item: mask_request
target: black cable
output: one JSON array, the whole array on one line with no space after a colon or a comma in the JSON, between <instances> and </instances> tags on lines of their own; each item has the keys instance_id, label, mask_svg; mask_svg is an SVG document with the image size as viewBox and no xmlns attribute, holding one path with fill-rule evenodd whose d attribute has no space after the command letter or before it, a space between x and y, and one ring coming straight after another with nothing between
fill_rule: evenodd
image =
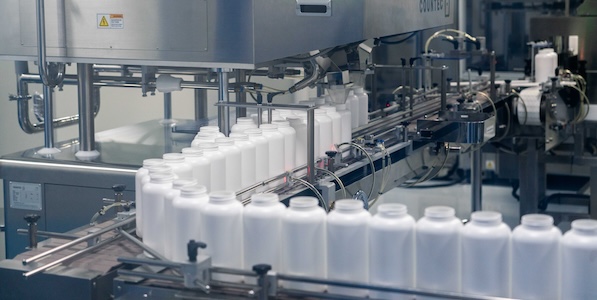
<instances>
[{"instance_id":1,"label":"black cable","mask_svg":"<svg viewBox=\"0 0 597 300\"><path fill-rule=\"evenodd\" d=\"M408 40L413 37L417 34L417 32L413 32L408 36L400 40L396 41L390 41L384 40L388 38L390 37L386 37L379 38L379 41L383 44L390 45L394 45L402 43ZM399 36L400 35L395 35L395 36ZM389 36L392 37L394 36ZM403 34L399 34L401 35Z\"/></svg>"},{"instance_id":2,"label":"black cable","mask_svg":"<svg viewBox=\"0 0 597 300\"><path fill-rule=\"evenodd\" d=\"M519 181L513 181L512 184L512 190L511 195L518 201L520 201L520 197L517 193L518 190L520 185Z\"/></svg>"}]
</instances>

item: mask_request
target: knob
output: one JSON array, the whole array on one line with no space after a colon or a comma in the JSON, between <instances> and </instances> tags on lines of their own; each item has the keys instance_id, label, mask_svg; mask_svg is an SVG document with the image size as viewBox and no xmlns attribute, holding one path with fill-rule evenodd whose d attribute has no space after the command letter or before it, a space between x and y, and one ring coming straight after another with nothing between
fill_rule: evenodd
<instances>
[{"instance_id":1,"label":"knob","mask_svg":"<svg viewBox=\"0 0 597 300\"><path fill-rule=\"evenodd\" d=\"M30 224L35 223L40 219L40 216L36 214L29 214L24 217L24 219L25 221Z\"/></svg>"},{"instance_id":2,"label":"knob","mask_svg":"<svg viewBox=\"0 0 597 300\"><path fill-rule=\"evenodd\" d=\"M116 193L121 193L126 189L126 185L122 184L116 184L112 186L113 191Z\"/></svg>"},{"instance_id":3,"label":"knob","mask_svg":"<svg viewBox=\"0 0 597 300\"><path fill-rule=\"evenodd\" d=\"M267 274L272 268L270 265L266 264L257 264L252 267L252 269L257 275L261 276Z\"/></svg>"}]
</instances>

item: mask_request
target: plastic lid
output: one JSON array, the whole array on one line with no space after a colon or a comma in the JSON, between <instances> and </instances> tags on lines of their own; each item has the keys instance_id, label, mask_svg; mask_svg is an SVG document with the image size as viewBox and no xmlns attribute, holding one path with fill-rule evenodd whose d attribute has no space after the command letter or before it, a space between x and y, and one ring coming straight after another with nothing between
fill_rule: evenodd
<instances>
[{"instance_id":1,"label":"plastic lid","mask_svg":"<svg viewBox=\"0 0 597 300\"><path fill-rule=\"evenodd\" d=\"M363 210L364 208L364 204L362 201L350 199L341 199L343 200L338 200L334 202L334 210L344 212L358 212Z\"/></svg>"},{"instance_id":2,"label":"plastic lid","mask_svg":"<svg viewBox=\"0 0 597 300\"><path fill-rule=\"evenodd\" d=\"M235 140L249 140L249 138L248 134L242 133L230 133L229 137Z\"/></svg>"},{"instance_id":3,"label":"plastic lid","mask_svg":"<svg viewBox=\"0 0 597 300\"><path fill-rule=\"evenodd\" d=\"M250 125L254 124L254 122L252 118L250 117L239 117L241 118L237 118L237 124L252 124Z\"/></svg>"},{"instance_id":4,"label":"plastic lid","mask_svg":"<svg viewBox=\"0 0 597 300\"><path fill-rule=\"evenodd\" d=\"M319 202L317 198L313 197L303 196L299 197L295 197L290 199L289 206L291 208L295 208L300 209L317 207Z\"/></svg>"},{"instance_id":5,"label":"plastic lid","mask_svg":"<svg viewBox=\"0 0 597 300\"><path fill-rule=\"evenodd\" d=\"M327 112L335 112L337 110L335 106L328 105L324 105L319 108Z\"/></svg>"},{"instance_id":6,"label":"plastic lid","mask_svg":"<svg viewBox=\"0 0 597 300\"><path fill-rule=\"evenodd\" d=\"M226 137L219 137L221 138L217 138L215 141L217 145L222 145L226 146L230 145L234 145L234 140L230 138Z\"/></svg>"},{"instance_id":7,"label":"plastic lid","mask_svg":"<svg viewBox=\"0 0 597 300\"><path fill-rule=\"evenodd\" d=\"M151 158L153 159L147 159L143 160L143 167L146 168L152 166L161 165L165 164L164 163L163 159L155 158Z\"/></svg>"},{"instance_id":8,"label":"plastic lid","mask_svg":"<svg viewBox=\"0 0 597 300\"><path fill-rule=\"evenodd\" d=\"M260 206L265 205L269 205L274 204L279 202L279 198L278 194L272 193L256 193L258 194L253 194L251 197L251 202L252 204Z\"/></svg>"},{"instance_id":9,"label":"plastic lid","mask_svg":"<svg viewBox=\"0 0 597 300\"><path fill-rule=\"evenodd\" d=\"M338 111L343 110L347 110L347 106L344 102L343 104L337 104L336 106L336 110Z\"/></svg>"},{"instance_id":10,"label":"plastic lid","mask_svg":"<svg viewBox=\"0 0 597 300\"><path fill-rule=\"evenodd\" d=\"M200 127L200 132L211 132L218 133L220 132L220 128L217 126L202 126L204 127Z\"/></svg>"},{"instance_id":11,"label":"plastic lid","mask_svg":"<svg viewBox=\"0 0 597 300\"><path fill-rule=\"evenodd\" d=\"M479 224L492 225L496 225L501 224L502 220L502 214L498 212L490 211L478 211L471 214L471 218L472 222Z\"/></svg>"},{"instance_id":12,"label":"plastic lid","mask_svg":"<svg viewBox=\"0 0 597 300\"><path fill-rule=\"evenodd\" d=\"M256 128L252 128L254 129L248 129L244 131L244 133L249 135L250 136L261 136L262 134L262 129Z\"/></svg>"},{"instance_id":13,"label":"plastic lid","mask_svg":"<svg viewBox=\"0 0 597 300\"><path fill-rule=\"evenodd\" d=\"M203 154L203 150L198 148L187 147L182 149L182 154L185 155L198 156L202 156Z\"/></svg>"},{"instance_id":14,"label":"plastic lid","mask_svg":"<svg viewBox=\"0 0 597 300\"><path fill-rule=\"evenodd\" d=\"M193 179L175 179L173 182L173 188L176 189L180 190L182 187L187 186L191 186L196 185L198 184L197 180Z\"/></svg>"},{"instance_id":15,"label":"plastic lid","mask_svg":"<svg viewBox=\"0 0 597 300\"><path fill-rule=\"evenodd\" d=\"M274 124L262 124L260 128L263 130L261 131L268 131L266 132L277 131L278 129L278 125Z\"/></svg>"},{"instance_id":16,"label":"plastic lid","mask_svg":"<svg viewBox=\"0 0 597 300\"><path fill-rule=\"evenodd\" d=\"M554 49L552 48L543 48L538 51L541 53L555 52L554 51Z\"/></svg>"},{"instance_id":17,"label":"plastic lid","mask_svg":"<svg viewBox=\"0 0 597 300\"><path fill-rule=\"evenodd\" d=\"M215 191L209 194L209 202L223 202L234 201L236 200L236 196L235 192L225 191Z\"/></svg>"},{"instance_id":18,"label":"plastic lid","mask_svg":"<svg viewBox=\"0 0 597 300\"><path fill-rule=\"evenodd\" d=\"M550 228L552 227L554 222L553 217L543 214L528 214L521 217L521 224L525 226L536 227L541 227Z\"/></svg>"},{"instance_id":19,"label":"plastic lid","mask_svg":"<svg viewBox=\"0 0 597 300\"><path fill-rule=\"evenodd\" d=\"M203 150L205 152L211 152L216 151L220 148L219 147L217 144L213 143L204 143L199 145L198 144L198 148Z\"/></svg>"},{"instance_id":20,"label":"plastic lid","mask_svg":"<svg viewBox=\"0 0 597 300\"><path fill-rule=\"evenodd\" d=\"M181 153L165 153L167 154L163 154L163 157L164 161L169 162L183 162L185 158L185 156Z\"/></svg>"},{"instance_id":21,"label":"plastic lid","mask_svg":"<svg viewBox=\"0 0 597 300\"><path fill-rule=\"evenodd\" d=\"M584 232L588 232L597 233L597 220L587 219L577 219L579 220L574 220L571 224L572 229Z\"/></svg>"},{"instance_id":22,"label":"plastic lid","mask_svg":"<svg viewBox=\"0 0 597 300\"><path fill-rule=\"evenodd\" d=\"M150 182L153 183L170 183L174 181L176 177L175 176L173 173L150 173Z\"/></svg>"},{"instance_id":23,"label":"plastic lid","mask_svg":"<svg viewBox=\"0 0 597 300\"><path fill-rule=\"evenodd\" d=\"M402 216L407 214L407 206L403 204L393 203L385 203L379 205L377 211L379 215L390 217L395 217Z\"/></svg>"},{"instance_id":24,"label":"plastic lid","mask_svg":"<svg viewBox=\"0 0 597 300\"><path fill-rule=\"evenodd\" d=\"M151 166L147 167L149 174L158 173L172 173L172 167L164 164L165 165L159 165Z\"/></svg>"},{"instance_id":25,"label":"plastic lid","mask_svg":"<svg viewBox=\"0 0 597 300\"><path fill-rule=\"evenodd\" d=\"M424 212L424 216L426 217L433 218L451 218L455 216L455 212L454 208L446 206L430 206L432 207L427 207Z\"/></svg>"},{"instance_id":26,"label":"plastic lid","mask_svg":"<svg viewBox=\"0 0 597 300\"><path fill-rule=\"evenodd\" d=\"M275 123L275 125L276 125L280 128L289 127L290 125L289 121L285 120L275 120L271 123Z\"/></svg>"},{"instance_id":27,"label":"plastic lid","mask_svg":"<svg viewBox=\"0 0 597 300\"><path fill-rule=\"evenodd\" d=\"M185 186L180 188L181 194L183 196L190 197L195 196L199 196L207 193L207 190L205 186L201 185L193 185L189 186Z\"/></svg>"},{"instance_id":28,"label":"plastic lid","mask_svg":"<svg viewBox=\"0 0 597 300\"><path fill-rule=\"evenodd\" d=\"M195 136L195 139L200 138L212 138L217 136L218 134L215 132L206 132L200 131L202 132L198 132Z\"/></svg>"}]
</instances>

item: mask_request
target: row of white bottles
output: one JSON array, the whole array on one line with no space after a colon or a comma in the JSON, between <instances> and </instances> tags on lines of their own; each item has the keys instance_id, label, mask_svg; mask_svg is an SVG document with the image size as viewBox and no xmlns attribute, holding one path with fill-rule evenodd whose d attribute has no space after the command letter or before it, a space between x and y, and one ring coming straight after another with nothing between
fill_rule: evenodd
<instances>
[{"instance_id":1,"label":"row of white bottles","mask_svg":"<svg viewBox=\"0 0 597 300\"><path fill-rule=\"evenodd\" d=\"M549 78L556 76L556 69L558 66L558 56L553 48L545 48L540 50L534 57L535 73L535 82L544 82L549 81Z\"/></svg>"}]
</instances>

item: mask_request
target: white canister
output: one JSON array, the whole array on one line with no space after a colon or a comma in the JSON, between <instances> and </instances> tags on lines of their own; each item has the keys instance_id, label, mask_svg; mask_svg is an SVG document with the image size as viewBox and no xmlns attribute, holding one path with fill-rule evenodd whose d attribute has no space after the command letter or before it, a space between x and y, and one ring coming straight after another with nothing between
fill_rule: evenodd
<instances>
[{"instance_id":1,"label":"white canister","mask_svg":"<svg viewBox=\"0 0 597 300\"><path fill-rule=\"evenodd\" d=\"M378 205L377 214L370 220L369 227L369 282L373 285L392 287L411 288L415 288L415 221L413 217L407 214L407 208L404 204L387 203ZM376 299L396 299L405 300L413 298L407 295L370 291L370 297Z\"/></svg>"},{"instance_id":2,"label":"white canister","mask_svg":"<svg viewBox=\"0 0 597 300\"><path fill-rule=\"evenodd\" d=\"M501 297L509 297L510 291L509 281L510 279L510 249L511 229L503 222L501 213L490 211L479 211L472 213L470 222L465 225L462 231L462 294L479 295Z\"/></svg>"},{"instance_id":3,"label":"white canister","mask_svg":"<svg viewBox=\"0 0 597 300\"><path fill-rule=\"evenodd\" d=\"M336 111L336 107L334 106L325 105L320 107L320 109L322 109L326 111L328 117L330 117L332 121L332 144L336 145L341 143L342 139L342 118L340 114Z\"/></svg>"},{"instance_id":4,"label":"white canister","mask_svg":"<svg viewBox=\"0 0 597 300\"><path fill-rule=\"evenodd\" d=\"M319 123L316 118L314 121L314 153L316 158L319 157L319 152L321 148L320 142L321 140L321 128ZM306 146L307 144L307 139L308 119L307 112L303 111L297 111L296 110L295 115L302 119L304 124L305 124L304 139L301 138L301 140L304 140ZM299 142L298 139L298 130L297 133L297 143ZM305 153L305 162L306 160L306 151Z\"/></svg>"},{"instance_id":5,"label":"white canister","mask_svg":"<svg viewBox=\"0 0 597 300\"><path fill-rule=\"evenodd\" d=\"M287 120L275 120L272 124L278 125L278 129L284 136L284 142L285 156L284 154L285 162L284 167L287 172L295 168L296 164L295 160L296 144L296 132L294 128L292 128Z\"/></svg>"},{"instance_id":6,"label":"white canister","mask_svg":"<svg viewBox=\"0 0 597 300\"><path fill-rule=\"evenodd\" d=\"M185 155L186 161L190 164L192 169L193 177L197 182L197 184L207 187L209 187L211 183L210 173L211 171L211 163L209 159L203 155L203 150L196 148L182 148L182 154Z\"/></svg>"},{"instance_id":7,"label":"white canister","mask_svg":"<svg viewBox=\"0 0 597 300\"><path fill-rule=\"evenodd\" d=\"M512 235L512 271L511 275L512 297L522 299L559 299L560 291L560 248L561 232L557 227L553 226L553 219L550 215L536 214L526 214L521 219L521 224L514 229Z\"/></svg>"},{"instance_id":8,"label":"white canister","mask_svg":"<svg viewBox=\"0 0 597 300\"><path fill-rule=\"evenodd\" d=\"M549 81L549 78L556 76L556 71L555 71L558 66L558 55L555 53L553 48L545 48L540 50L535 56L535 82L544 82Z\"/></svg>"},{"instance_id":9,"label":"white canister","mask_svg":"<svg viewBox=\"0 0 597 300\"><path fill-rule=\"evenodd\" d=\"M209 194L209 199L208 203L200 207L200 216L201 222L200 233L202 241L208 245L202 252L211 257L213 266L220 267L241 269L243 266L242 258L243 240L242 233L243 235L242 223L243 205L237 200L235 192L223 191L217 191ZM241 281L242 277L232 275L214 274L213 279L232 282L237 281Z\"/></svg>"},{"instance_id":10,"label":"white canister","mask_svg":"<svg viewBox=\"0 0 597 300\"><path fill-rule=\"evenodd\" d=\"M455 217L455 211L452 207L442 206L433 206L425 208L424 217L419 220L416 225L416 284L418 288L428 290L451 292L460 292L461 280L461 253L461 230L463 226L460 220Z\"/></svg>"},{"instance_id":11,"label":"white canister","mask_svg":"<svg viewBox=\"0 0 597 300\"><path fill-rule=\"evenodd\" d=\"M351 128L355 128L359 127L360 118L359 120L360 112L360 105L358 96L356 95L355 94L353 90L350 90L349 94L346 100L346 103L347 107L351 112L352 117L351 120L352 124Z\"/></svg>"},{"instance_id":12,"label":"white canister","mask_svg":"<svg viewBox=\"0 0 597 300\"><path fill-rule=\"evenodd\" d=\"M255 143L249 140L249 136L244 133L231 133L230 138L234 139L236 146L240 148L241 152L241 184L242 188L248 187L256 183L256 178L257 174L256 167L256 155L257 157L256 147Z\"/></svg>"},{"instance_id":13,"label":"white canister","mask_svg":"<svg viewBox=\"0 0 597 300\"><path fill-rule=\"evenodd\" d=\"M273 271L279 271L281 266L280 257L281 231L281 219L287 207L279 202L278 194L270 193L260 193L251 196L251 203L244 208L243 217L243 240L244 268L250 270L257 264L267 264L271 266Z\"/></svg>"},{"instance_id":14,"label":"white canister","mask_svg":"<svg viewBox=\"0 0 597 300\"><path fill-rule=\"evenodd\" d=\"M165 164L172 167L172 171L178 178L183 179L192 179L193 175L191 166L185 160L185 156L180 153L167 153L163 155L163 159Z\"/></svg>"},{"instance_id":15,"label":"white canister","mask_svg":"<svg viewBox=\"0 0 597 300\"><path fill-rule=\"evenodd\" d=\"M323 208L319 207L317 198L311 197L295 197L290 200L288 209L286 210L282 219L282 250L281 254L283 266L281 272L291 275L303 276L319 278L327 278L326 273L326 213ZM325 286L305 283L289 282L283 282L283 286L287 288L321 292L325 291Z\"/></svg>"},{"instance_id":16,"label":"white canister","mask_svg":"<svg viewBox=\"0 0 597 300\"><path fill-rule=\"evenodd\" d=\"M136 225L136 233L138 237L142 237L142 192L143 178L149 175L148 168L152 166L164 165L163 159L145 159L141 168L136 171L135 178L135 195Z\"/></svg>"},{"instance_id":17,"label":"white canister","mask_svg":"<svg viewBox=\"0 0 597 300\"><path fill-rule=\"evenodd\" d=\"M301 166L307 164L307 126L300 117L296 116L292 116L287 118L290 126L294 129L296 134L295 145L295 151L294 149L295 157L295 162L296 166Z\"/></svg>"},{"instance_id":18,"label":"white canister","mask_svg":"<svg viewBox=\"0 0 597 300\"><path fill-rule=\"evenodd\" d=\"M359 127L368 124L368 110L369 104L368 99L368 94L365 92L363 87L355 87L354 90L359 102Z\"/></svg>"},{"instance_id":19,"label":"white canister","mask_svg":"<svg viewBox=\"0 0 597 300\"><path fill-rule=\"evenodd\" d=\"M225 135L226 134L222 133L219 127L220 126L213 126L208 125L208 126L201 126L199 132L203 132L212 133L216 134L216 137L224 137Z\"/></svg>"},{"instance_id":20,"label":"white canister","mask_svg":"<svg viewBox=\"0 0 597 300\"><path fill-rule=\"evenodd\" d=\"M231 191L237 191L241 189L242 168L241 149L234 144L234 139L226 137L216 138L216 143L219 147L220 152L224 154L226 163L226 185L225 189Z\"/></svg>"},{"instance_id":21,"label":"white canister","mask_svg":"<svg viewBox=\"0 0 597 300\"><path fill-rule=\"evenodd\" d=\"M217 133L211 132L199 132L191 143L191 147L193 148L197 148L200 144L207 143L215 143L215 139L219 137Z\"/></svg>"},{"instance_id":22,"label":"white canister","mask_svg":"<svg viewBox=\"0 0 597 300\"><path fill-rule=\"evenodd\" d=\"M325 152L329 151L333 149L333 133L332 120L327 114L325 110L321 109L315 109L315 118L318 122L320 126L320 149L318 153L321 156L326 156Z\"/></svg>"},{"instance_id":23,"label":"white canister","mask_svg":"<svg viewBox=\"0 0 597 300\"><path fill-rule=\"evenodd\" d=\"M345 143L353 141L352 140L352 130L351 126L352 118L350 110L348 110L346 104L337 104L336 109L338 113L341 117L341 126L342 130L341 137L341 143Z\"/></svg>"},{"instance_id":24,"label":"white canister","mask_svg":"<svg viewBox=\"0 0 597 300\"><path fill-rule=\"evenodd\" d=\"M237 119L237 123L231 127L231 133L243 133L245 130L253 128L257 128L257 124L255 124L252 118L248 117L240 117L238 118Z\"/></svg>"},{"instance_id":25,"label":"white canister","mask_svg":"<svg viewBox=\"0 0 597 300\"><path fill-rule=\"evenodd\" d=\"M256 182L260 182L265 180L269 178L269 140L263 136L262 129L256 128L258 129L249 129L244 132L249 136L249 140L255 143L256 149L256 156L255 160L256 164Z\"/></svg>"},{"instance_id":26,"label":"white canister","mask_svg":"<svg viewBox=\"0 0 597 300\"><path fill-rule=\"evenodd\" d=\"M207 189L211 191L224 190L226 186L226 178L227 174L226 169L226 162L224 154L219 151L219 146L214 143L207 143L199 145L199 149L203 150L203 155L210 160L210 187Z\"/></svg>"},{"instance_id":27,"label":"white canister","mask_svg":"<svg viewBox=\"0 0 597 300\"><path fill-rule=\"evenodd\" d=\"M164 206L165 198L172 188L172 183L175 178L174 174L160 173L150 174L150 181L144 185L142 189L144 206L143 204L143 240L144 244L163 256L165 252L165 241L163 240L164 232Z\"/></svg>"},{"instance_id":28,"label":"white canister","mask_svg":"<svg viewBox=\"0 0 597 300\"><path fill-rule=\"evenodd\" d=\"M278 111L280 116L282 119L286 119L287 117L294 116L294 114L293 110L283 109L279 109L275 110Z\"/></svg>"},{"instance_id":29,"label":"white canister","mask_svg":"<svg viewBox=\"0 0 597 300\"><path fill-rule=\"evenodd\" d=\"M581 219L571 222L572 229L565 234L562 239L562 270L561 274L562 288L562 295L561 299L597 299L597 220Z\"/></svg>"},{"instance_id":30,"label":"white canister","mask_svg":"<svg viewBox=\"0 0 597 300\"><path fill-rule=\"evenodd\" d=\"M284 119L280 114L280 112L276 110L272 110L272 122L276 120L284 120ZM270 123L268 120L269 116L269 112L266 110L265 109L262 113L262 124Z\"/></svg>"},{"instance_id":31,"label":"white canister","mask_svg":"<svg viewBox=\"0 0 597 300\"><path fill-rule=\"evenodd\" d=\"M269 151L269 173L268 178L270 178L281 174L285 172L284 166L285 152L284 140L284 136L278 129L278 125L272 124L262 124L260 128L262 131L264 136L268 139Z\"/></svg>"},{"instance_id":32,"label":"white canister","mask_svg":"<svg viewBox=\"0 0 597 300\"><path fill-rule=\"evenodd\" d=\"M173 217L174 208L173 205L173 200L180 195L180 192L183 187L190 186L196 186L198 182L194 179L175 179L172 184L172 188L167 194L164 199L164 208L163 206L164 221L163 225L164 227L162 240L164 241L164 255L166 258L171 260L173 257L173 248L172 246L174 242L173 238L174 230L174 224L175 220Z\"/></svg>"},{"instance_id":33,"label":"white canister","mask_svg":"<svg viewBox=\"0 0 597 300\"><path fill-rule=\"evenodd\" d=\"M330 280L348 281L352 282L365 283L369 282L369 271L368 226L371 216L369 212L364 209L364 203L358 200L346 199L344 200L338 200L334 202L334 210L330 212L327 218L327 275ZM327 291L332 294L361 297L366 297L368 294L368 290L362 289L354 289L329 285Z\"/></svg>"},{"instance_id":34,"label":"white canister","mask_svg":"<svg viewBox=\"0 0 597 300\"><path fill-rule=\"evenodd\" d=\"M209 199L206 188L200 185L181 188L179 197L174 198L172 202L173 210L172 217L173 223L173 229L171 233L173 237L172 248L172 260L176 262L187 262L188 258L187 245L190 240L202 241L200 233L201 224L200 211L202 206L206 205Z\"/></svg>"}]
</instances>

